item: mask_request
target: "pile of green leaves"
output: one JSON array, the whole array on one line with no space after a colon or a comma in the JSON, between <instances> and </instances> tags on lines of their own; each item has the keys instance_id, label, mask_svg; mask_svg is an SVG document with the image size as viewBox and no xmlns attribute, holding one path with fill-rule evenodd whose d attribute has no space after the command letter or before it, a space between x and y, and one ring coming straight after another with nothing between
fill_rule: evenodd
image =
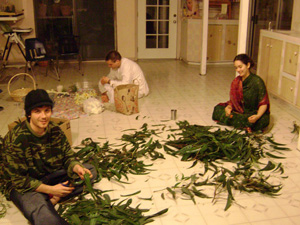
<instances>
[{"instance_id":1,"label":"pile of green leaves","mask_svg":"<svg viewBox=\"0 0 300 225\"><path fill-rule=\"evenodd\" d=\"M7 212L8 207L9 209L9 205L7 201L8 200L6 200L4 195L0 193L0 218L6 217L5 216Z\"/></svg>"},{"instance_id":2,"label":"pile of green leaves","mask_svg":"<svg viewBox=\"0 0 300 225\"><path fill-rule=\"evenodd\" d=\"M141 225L149 223L153 221L152 218L166 213L169 209L165 209L156 213L152 215L144 216L143 213L150 211L147 209L140 209L138 204L136 208L131 207L132 199L125 199L117 203L117 199L111 199L109 195L104 192L100 190L94 189L91 184L90 179L88 173L84 177L87 192L80 196L78 200L65 203L60 205L58 212L60 214L71 224L77 225L86 224L94 225L95 224L120 224L137 225ZM90 194L92 198L86 198L86 194Z\"/></svg>"},{"instance_id":3,"label":"pile of green leaves","mask_svg":"<svg viewBox=\"0 0 300 225\"><path fill-rule=\"evenodd\" d=\"M90 137L82 141L82 146L76 147L77 151L77 155L83 162L93 164L98 173L98 177L97 181L101 180L103 176L109 179L109 180L113 178L118 181L121 181L122 177L126 178L128 180L127 174L143 175L149 173L150 169L149 168L153 164L147 165L140 159L144 156L149 156L154 160L158 158L164 158L163 154L157 151L157 149L162 149L162 145L157 141L152 141L151 135L157 135L154 130L149 130L147 124L143 124L140 131L135 131L132 135L125 134L121 137L122 143L118 146L111 145L106 141L101 147L98 142L94 142ZM151 139L147 141L147 143L145 139Z\"/></svg>"},{"instance_id":4,"label":"pile of green leaves","mask_svg":"<svg viewBox=\"0 0 300 225\"><path fill-rule=\"evenodd\" d=\"M128 179L128 174L141 175L148 174L150 171L149 167L153 164L146 165L141 158L147 156L154 160L158 158L164 158L163 154L156 150L162 149L162 145L157 141L153 141L152 135L158 136L155 130L149 130L147 124L144 124L138 132L134 129L125 131L135 131L132 135L124 134L121 138L122 143L118 145L110 145L108 141L101 145L99 142L94 142L90 137L82 141L82 145L75 148L77 150L76 155L83 163L89 163L93 165L97 171L98 176L96 182L101 180L104 176L107 180L113 179L121 183L125 183L122 178ZM122 200L118 204L116 199L114 200L110 199L109 195L99 190L94 189L90 183L89 179L85 178L86 186L86 190L79 198L76 202L66 203L60 205L59 213L72 224L135 224L142 225L153 221L153 217L166 213L168 209L162 210L152 215L144 216L143 214L149 211L149 209L140 209L138 205L136 208L131 207L132 199ZM86 194L91 194L92 199L86 198Z\"/></svg>"},{"instance_id":5,"label":"pile of green leaves","mask_svg":"<svg viewBox=\"0 0 300 225\"><path fill-rule=\"evenodd\" d=\"M215 202L219 193L227 192L227 203L224 210L226 210L231 206L234 199L232 189L250 193L251 192L257 192L271 196L276 196L283 186L280 184L273 185L268 181L273 173L278 173L283 174L284 171L281 163L276 163L269 160L265 163L260 162L260 159L271 158L284 158L281 151L287 151L291 150L278 143L274 142L274 138L256 134L247 134L237 130L222 130L219 128L206 126L190 125L187 121L177 122L179 128L171 131L176 132L176 136L169 136L169 139L174 138L165 142L164 148L167 153L176 156L180 156L182 161L193 161L192 168L198 163L204 163L204 171L200 174L202 179L207 174L206 180L197 181L201 178L195 175L189 177L184 177L172 187L167 189L175 199L178 192L186 196L195 202L195 196L205 198L209 197L198 189L207 186L215 186L215 193L212 197ZM236 165L232 170L222 166L224 162L236 163ZM191 182L186 183L187 179ZM207 175L208 172L212 173Z\"/></svg>"},{"instance_id":6,"label":"pile of green leaves","mask_svg":"<svg viewBox=\"0 0 300 225\"><path fill-rule=\"evenodd\" d=\"M7 209L9 206L3 194L2 194L4 190L4 185L0 185L0 218L1 218L5 217L7 210ZM0 135L0 168L1 168L5 168L4 167L2 160L2 152L1 154L3 147L3 139ZM0 184L3 184L2 179L3 174L3 170L1 169L0 172Z\"/></svg>"},{"instance_id":7,"label":"pile of green leaves","mask_svg":"<svg viewBox=\"0 0 300 225\"><path fill-rule=\"evenodd\" d=\"M122 144L114 148L107 142L101 147L90 139L83 140L85 147L78 152L78 156L85 162L92 163L97 169L101 177L114 178L119 181L124 177L128 179L126 174L130 173L135 174L145 174L150 172L149 165L145 165L142 160L145 156L149 157L153 160L164 157L160 150L163 148L166 153L176 157L180 156L182 161L192 161L191 168L199 164L204 165L204 171L198 174L194 174L189 177L182 176L181 180L177 177L177 182L174 186L165 188L172 196L175 200L179 195L187 199L191 199L196 204L195 197L208 198L212 198L214 202L218 200L218 196L222 193L227 193L227 203L224 210L226 210L234 203L233 190L237 190L250 193L256 192L272 196L276 196L283 186L279 183L274 185L269 180L275 172L283 175L284 171L281 163L276 163L270 159L279 159L284 158L281 152L290 150L281 144L274 141L272 137L259 134L248 134L236 129L230 130L226 129L222 130L218 127L195 125L191 125L186 121L179 121L177 124L179 128L166 130L166 124L155 125L155 129L148 129L148 124L143 124L140 130L132 129L125 131L135 131L131 134L123 134L121 138ZM159 138L159 134L165 132L169 132L167 138L162 145L158 140L154 140L155 136ZM206 186L213 186L215 189L213 197L205 193ZM227 162L233 163L237 166L229 169L222 165ZM263 163L261 159L268 162ZM161 197L164 198L164 192Z\"/></svg>"}]
</instances>

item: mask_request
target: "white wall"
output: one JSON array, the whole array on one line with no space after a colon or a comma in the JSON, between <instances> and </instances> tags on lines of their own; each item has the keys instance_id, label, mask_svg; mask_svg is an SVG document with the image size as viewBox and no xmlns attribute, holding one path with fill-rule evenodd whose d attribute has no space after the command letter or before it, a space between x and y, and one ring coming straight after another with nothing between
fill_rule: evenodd
<instances>
[{"instance_id":1,"label":"white wall","mask_svg":"<svg viewBox=\"0 0 300 225\"><path fill-rule=\"evenodd\" d=\"M117 22L117 48L121 55L128 58L135 59L137 58L137 0L116 0Z\"/></svg>"},{"instance_id":2,"label":"white wall","mask_svg":"<svg viewBox=\"0 0 300 225\"><path fill-rule=\"evenodd\" d=\"M9 22L10 26L14 26L24 28L29 28L29 27L33 28L35 27L34 20L33 1L23 0L22 1L22 3L24 11L24 15L25 19L23 19L15 23L13 22ZM9 62L24 62L25 64L25 60L21 54L20 51L17 46L13 46L10 53L9 58ZM6 38L1 35L0 36L0 50L3 51L5 46L6 40ZM25 40L27 38L35 37L35 32L33 29L33 32L28 35L26 35L24 36Z\"/></svg>"},{"instance_id":3,"label":"white wall","mask_svg":"<svg viewBox=\"0 0 300 225\"><path fill-rule=\"evenodd\" d=\"M300 8L300 0L294 0L293 10L292 21L291 30L300 31L300 12L299 14Z\"/></svg>"}]
</instances>

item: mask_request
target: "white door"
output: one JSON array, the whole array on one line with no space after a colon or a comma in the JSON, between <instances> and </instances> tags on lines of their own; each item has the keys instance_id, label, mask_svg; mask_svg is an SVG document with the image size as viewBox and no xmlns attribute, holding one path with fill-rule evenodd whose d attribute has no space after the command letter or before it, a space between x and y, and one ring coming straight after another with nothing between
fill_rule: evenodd
<instances>
[{"instance_id":1,"label":"white door","mask_svg":"<svg viewBox=\"0 0 300 225\"><path fill-rule=\"evenodd\" d=\"M176 51L177 29L177 0L138 0L138 59L163 58L176 58Z\"/></svg>"}]
</instances>

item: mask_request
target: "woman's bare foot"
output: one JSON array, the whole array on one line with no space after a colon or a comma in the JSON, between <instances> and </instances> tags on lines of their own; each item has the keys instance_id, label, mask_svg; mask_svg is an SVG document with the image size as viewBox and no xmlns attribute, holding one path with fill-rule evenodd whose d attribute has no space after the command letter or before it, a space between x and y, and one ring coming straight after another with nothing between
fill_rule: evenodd
<instances>
[{"instance_id":1,"label":"woman's bare foot","mask_svg":"<svg viewBox=\"0 0 300 225\"><path fill-rule=\"evenodd\" d=\"M61 198L57 196L53 196L50 200L53 205L55 205L59 202Z\"/></svg>"}]
</instances>

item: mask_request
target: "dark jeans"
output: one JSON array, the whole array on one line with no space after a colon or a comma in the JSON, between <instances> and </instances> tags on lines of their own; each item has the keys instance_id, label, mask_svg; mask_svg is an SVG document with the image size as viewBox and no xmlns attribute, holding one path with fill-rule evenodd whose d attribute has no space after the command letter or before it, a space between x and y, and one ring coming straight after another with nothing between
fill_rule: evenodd
<instances>
[{"instance_id":1,"label":"dark jeans","mask_svg":"<svg viewBox=\"0 0 300 225\"><path fill-rule=\"evenodd\" d=\"M17 191L13 189L10 194L10 197L13 202L30 222L34 225L65 225L69 224L62 218L59 215L50 201L49 196L46 194L33 191L27 192L22 194ZM67 171L65 170L59 170L41 179L44 184L53 185L63 182L68 180ZM73 193L60 200L64 201L79 194L83 191L83 185L75 187ZM92 181L97 177L96 171L93 165L87 164L83 164L86 168L90 170L93 176Z\"/></svg>"}]
</instances>

